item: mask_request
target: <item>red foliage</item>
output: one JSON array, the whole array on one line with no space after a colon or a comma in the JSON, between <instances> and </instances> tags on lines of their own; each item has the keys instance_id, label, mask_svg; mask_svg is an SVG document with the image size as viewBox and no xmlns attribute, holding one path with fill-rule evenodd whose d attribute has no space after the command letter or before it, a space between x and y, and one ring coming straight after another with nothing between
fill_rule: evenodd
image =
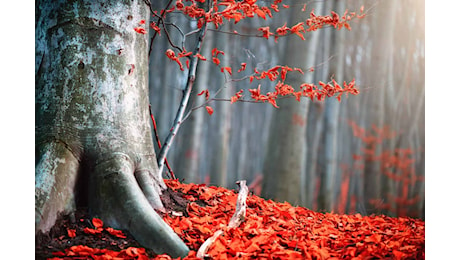
<instances>
[{"instance_id":1,"label":"red foliage","mask_svg":"<svg viewBox=\"0 0 460 260\"><path fill-rule=\"evenodd\" d=\"M210 1L209 10L202 9L204 0L176 0L174 4L161 11L161 17L166 13L179 12L191 19L196 20L198 28L202 28L204 24L214 24L216 30L224 23L224 19L237 23L241 20L248 18L258 18L266 19L267 16L272 18L272 12L279 12L279 5L289 9L289 5L282 4L283 0L276 0L268 7L265 3L259 6L257 0L246 0L242 1L230 0L220 1L216 0ZM320 87L313 84L302 84L299 91L295 91L294 87L285 84L286 74L291 71L297 71L303 74L302 69L279 65L259 73L256 69L253 74L243 77L251 82L255 79L260 80L267 78L272 81L279 79L274 92L261 93L259 89L249 90L254 101L267 102L277 108L276 99L280 96L290 96L300 100L301 96L321 101L336 94L336 98L340 101L343 93L356 95L359 93L352 80L348 85L345 81L342 89L333 79L331 83L319 82ZM345 11L342 17L332 11L330 15L318 15L312 10L308 19L298 22L290 27L286 23L282 26L275 29L268 26L257 28L262 34L257 36L269 39L273 36L276 42L279 37L295 34L305 41L304 33L317 30L329 25L339 30L344 27L350 30L349 21L355 18L364 18L364 7L362 6L358 15L354 12ZM172 44L168 34L170 45L182 52L177 54L169 48L166 52L167 57L177 63L183 72L184 68L180 59L187 58L186 64L189 68L189 57L191 53L186 51L184 46L179 47ZM213 48L210 61L220 66L219 54L225 55L223 51ZM158 27L164 18L159 18L158 22L150 25L158 34L162 29ZM232 68L228 66L220 67L220 72L232 75ZM239 92L229 100L233 103L241 99L243 93ZM196 57L203 61L208 61L202 54L196 53ZM246 63L242 63L237 73L246 70ZM147 33L143 28L138 27L134 29L139 33ZM142 20L139 24L146 24ZM308 71L314 71L313 67ZM305 11L305 4L302 10Z\"/></svg>"},{"instance_id":2,"label":"red foliage","mask_svg":"<svg viewBox=\"0 0 460 260\"><path fill-rule=\"evenodd\" d=\"M380 128L372 124L370 131L358 126L354 121L349 121L349 124L352 128L354 136L359 138L363 141L364 145L361 149L363 155L353 155L353 159L357 162L356 166L361 167L366 163L380 162L380 172L396 183L400 184L396 194L386 194L386 199L389 203L382 203L382 200L375 198L369 200L376 208L387 210L400 216L409 216L408 206L416 204L420 200L419 196L411 197L409 193L409 187L414 186L416 181L424 181L424 177L415 175L415 167L414 151L409 148L396 148L393 150L384 149L379 155L377 152L377 148L384 140L393 139L397 134L387 126Z\"/></svg>"},{"instance_id":3,"label":"red foliage","mask_svg":"<svg viewBox=\"0 0 460 260\"><path fill-rule=\"evenodd\" d=\"M392 218L383 216L340 215L327 213L323 214L299 207L294 207L287 203L278 203L255 196L249 196L247 202L248 207L245 220L238 229L224 229L224 232L209 249L208 254L212 259L234 259L238 258L247 259L265 258L270 259L355 259L378 258L409 259L424 259L424 221L408 218ZM196 259L196 251L206 239L212 236L215 232L224 228L235 210L236 193L223 188L192 184L182 184L176 180L170 181L166 180L167 185L173 189L184 192L186 197L192 201L206 198L207 205L203 207L195 203L189 204L187 211L189 216L172 217L166 215L165 220L186 243L192 250L186 259Z\"/></svg>"},{"instance_id":4,"label":"red foliage","mask_svg":"<svg viewBox=\"0 0 460 260\"><path fill-rule=\"evenodd\" d=\"M247 199L246 216L239 227L231 229L226 227L236 209L237 192L218 187L208 187L203 184L185 184L175 180L164 180L171 189L184 193L185 198L191 201L200 201L204 206L191 202L187 207L188 216L171 216L167 215L163 218L183 240L191 250L186 259L197 259L196 252L203 243L217 232L223 232L208 249L207 254L210 259L424 259L425 229L423 221L406 217L394 218L383 216L340 215L328 213L324 214L300 207L293 207L288 202L281 203L263 199L257 196L249 195ZM76 245L68 248L62 252L53 252L54 259L130 259L149 259L144 248L130 247L120 251L114 251L106 249L93 248L83 245ZM108 227L104 228L101 220L93 219L93 225L114 235L113 229ZM166 255L159 255L152 259L173 259Z\"/></svg>"},{"instance_id":5,"label":"red foliage","mask_svg":"<svg viewBox=\"0 0 460 260\"><path fill-rule=\"evenodd\" d=\"M207 88L206 90L202 90L199 94L196 95L200 96L204 94L205 94L205 99L208 100L210 96L209 90Z\"/></svg>"}]
</instances>

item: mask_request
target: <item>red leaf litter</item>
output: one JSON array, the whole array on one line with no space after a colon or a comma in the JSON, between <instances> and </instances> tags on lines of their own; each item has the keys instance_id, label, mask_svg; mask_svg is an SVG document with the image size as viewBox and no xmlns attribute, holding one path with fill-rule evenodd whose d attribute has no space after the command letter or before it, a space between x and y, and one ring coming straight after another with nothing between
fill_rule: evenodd
<instances>
[{"instance_id":1,"label":"red leaf litter","mask_svg":"<svg viewBox=\"0 0 460 260\"><path fill-rule=\"evenodd\" d=\"M247 205L245 218L237 228L226 227L235 211L238 194L234 191L219 187L208 187L203 184L185 184L175 180L165 180L166 184L173 190L181 194L189 201L184 214L165 214L164 219L182 239L191 250L188 256L182 259L201 259L196 257L197 251L204 242L218 232L216 239L206 252L205 259L354 259L425 259L425 224L422 220L405 217L394 218L385 216L340 215L331 213L318 213L302 207L293 207L288 202L281 203L251 195L247 196ZM156 255L140 246L130 246L118 251L105 248L95 248L88 244L83 245L74 245L53 253L52 260L63 259L174 259L166 255ZM102 221L93 219L93 234L76 231L76 237L71 238L74 232L64 229L62 237L72 240L77 239L81 233L87 236L109 235L111 240L131 238L129 234L102 226ZM82 226L79 230L86 230Z\"/></svg>"}]
</instances>

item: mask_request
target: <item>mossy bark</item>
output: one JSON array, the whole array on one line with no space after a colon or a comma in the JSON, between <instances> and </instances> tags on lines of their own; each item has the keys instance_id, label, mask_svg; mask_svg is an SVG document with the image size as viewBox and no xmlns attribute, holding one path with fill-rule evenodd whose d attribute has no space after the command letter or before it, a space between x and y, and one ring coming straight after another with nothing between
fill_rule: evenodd
<instances>
[{"instance_id":1,"label":"mossy bark","mask_svg":"<svg viewBox=\"0 0 460 260\"><path fill-rule=\"evenodd\" d=\"M36 230L48 230L53 224L57 214L63 211L70 211L74 208L78 184L82 178L89 181L82 186L88 186L87 199L91 213L102 218L108 225L129 230L141 243L159 253L168 252L173 256L187 255L188 249L171 228L164 223L153 209L163 210L163 206L159 196L166 187L158 172L151 134L148 107L148 73L147 36L134 31L140 20L149 18L148 8L143 1L75 1L37 1L36 16Z\"/></svg>"}]
</instances>

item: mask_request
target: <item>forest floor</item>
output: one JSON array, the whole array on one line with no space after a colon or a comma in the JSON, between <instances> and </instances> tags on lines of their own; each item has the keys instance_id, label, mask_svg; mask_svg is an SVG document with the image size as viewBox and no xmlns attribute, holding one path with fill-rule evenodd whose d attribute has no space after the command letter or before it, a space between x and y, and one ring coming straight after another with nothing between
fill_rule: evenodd
<instances>
[{"instance_id":1,"label":"forest floor","mask_svg":"<svg viewBox=\"0 0 460 260\"><path fill-rule=\"evenodd\" d=\"M218 231L223 231L207 250L205 259L425 259L425 221L404 217L394 218L383 216L341 215L330 213L321 213L300 207L293 207L287 202L281 203L251 195L247 197L246 217L239 227L231 229L227 228L227 224L234 213L238 192L224 188L193 184L185 184L175 180L165 180L167 185L185 199L173 208L169 214L162 217L184 241L191 250L186 259L197 259L196 254L201 245ZM54 227L46 234L40 233L36 235L35 259L173 259L166 255L156 255L150 250L143 248L129 233L106 227L101 220L89 216L87 210L83 208L70 215L61 216Z\"/></svg>"}]
</instances>

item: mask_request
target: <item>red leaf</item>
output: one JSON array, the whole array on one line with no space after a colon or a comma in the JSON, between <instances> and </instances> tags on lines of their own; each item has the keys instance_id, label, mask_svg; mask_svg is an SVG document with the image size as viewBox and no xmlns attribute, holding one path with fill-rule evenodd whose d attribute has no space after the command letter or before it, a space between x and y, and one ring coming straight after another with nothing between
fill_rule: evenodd
<instances>
[{"instance_id":1,"label":"red leaf","mask_svg":"<svg viewBox=\"0 0 460 260\"><path fill-rule=\"evenodd\" d=\"M214 112L212 107L208 106L205 107L209 115L212 115L213 113Z\"/></svg>"},{"instance_id":2,"label":"red leaf","mask_svg":"<svg viewBox=\"0 0 460 260\"><path fill-rule=\"evenodd\" d=\"M104 227L103 226L103 222L102 220L97 218L93 218L92 221L92 223L96 229Z\"/></svg>"},{"instance_id":3,"label":"red leaf","mask_svg":"<svg viewBox=\"0 0 460 260\"><path fill-rule=\"evenodd\" d=\"M210 96L209 91L207 88L206 90L202 90L199 94L196 95L200 96L204 94L205 94L206 101L207 100L208 100Z\"/></svg>"},{"instance_id":4,"label":"red leaf","mask_svg":"<svg viewBox=\"0 0 460 260\"><path fill-rule=\"evenodd\" d=\"M201 60L206 61L206 58L200 54L198 53L194 55L196 57Z\"/></svg>"},{"instance_id":5,"label":"red leaf","mask_svg":"<svg viewBox=\"0 0 460 260\"><path fill-rule=\"evenodd\" d=\"M248 64L244 63L241 63L241 66L239 70L237 71L239 72L244 71L246 69L246 65Z\"/></svg>"},{"instance_id":6,"label":"red leaf","mask_svg":"<svg viewBox=\"0 0 460 260\"><path fill-rule=\"evenodd\" d=\"M260 9L258 9L258 8L253 11L260 17L264 19L266 19L266 16L264 11Z\"/></svg>"},{"instance_id":7,"label":"red leaf","mask_svg":"<svg viewBox=\"0 0 460 260\"><path fill-rule=\"evenodd\" d=\"M102 232L102 230L100 230L89 228L84 228L83 232L89 234L97 234Z\"/></svg>"},{"instance_id":8,"label":"red leaf","mask_svg":"<svg viewBox=\"0 0 460 260\"><path fill-rule=\"evenodd\" d=\"M270 32L270 27L266 26L268 27L260 27L258 30L263 32L263 37L267 39L269 39L270 36L274 34Z\"/></svg>"},{"instance_id":9,"label":"red leaf","mask_svg":"<svg viewBox=\"0 0 460 260\"><path fill-rule=\"evenodd\" d=\"M67 229L68 236L71 238L77 237L76 236L76 230L74 229Z\"/></svg>"},{"instance_id":10,"label":"red leaf","mask_svg":"<svg viewBox=\"0 0 460 260\"><path fill-rule=\"evenodd\" d=\"M219 54L225 55L225 54L224 52L217 49L218 48L213 48L211 52L212 56L213 56L217 57Z\"/></svg>"},{"instance_id":11,"label":"red leaf","mask_svg":"<svg viewBox=\"0 0 460 260\"><path fill-rule=\"evenodd\" d=\"M214 57L212 59L213 63L216 63L214 64L219 65L220 64L220 60L218 58Z\"/></svg>"},{"instance_id":12,"label":"red leaf","mask_svg":"<svg viewBox=\"0 0 460 260\"><path fill-rule=\"evenodd\" d=\"M229 67L223 67L222 66L221 71L223 74L224 70L227 71L231 76L232 74L232 69Z\"/></svg>"},{"instance_id":13,"label":"red leaf","mask_svg":"<svg viewBox=\"0 0 460 260\"><path fill-rule=\"evenodd\" d=\"M135 27L134 30L138 33L143 34L147 34L147 32L144 28L140 27Z\"/></svg>"},{"instance_id":14,"label":"red leaf","mask_svg":"<svg viewBox=\"0 0 460 260\"><path fill-rule=\"evenodd\" d=\"M144 248L128 247L125 251L127 255L133 257L143 255L145 254L145 250Z\"/></svg>"},{"instance_id":15,"label":"red leaf","mask_svg":"<svg viewBox=\"0 0 460 260\"><path fill-rule=\"evenodd\" d=\"M126 238L126 236L122 231L113 229L114 228L108 227L106 229L107 233L108 231L111 235L121 238Z\"/></svg>"}]
</instances>

